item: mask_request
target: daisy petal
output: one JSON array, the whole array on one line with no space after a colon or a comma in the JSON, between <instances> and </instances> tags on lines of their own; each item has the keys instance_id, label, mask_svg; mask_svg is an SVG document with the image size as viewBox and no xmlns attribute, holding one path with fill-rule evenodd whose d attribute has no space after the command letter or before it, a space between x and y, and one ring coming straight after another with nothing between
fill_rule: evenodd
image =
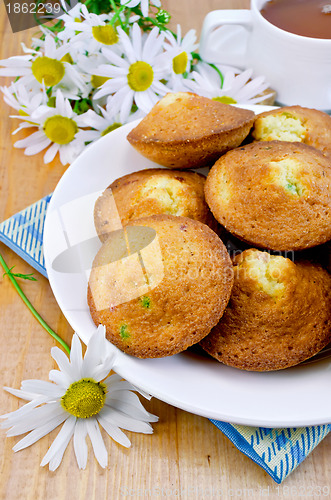
<instances>
[{"instance_id":1,"label":"daisy petal","mask_svg":"<svg viewBox=\"0 0 331 500\"><path fill-rule=\"evenodd\" d=\"M163 37L160 37L160 42L162 43L157 43L157 41L159 34L159 30L156 26L155 28L153 28L145 42L142 52L142 60L146 61L149 59L153 59L155 54L159 51L163 42Z\"/></svg>"},{"instance_id":2,"label":"daisy petal","mask_svg":"<svg viewBox=\"0 0 331 500\"><path fill-rule=\"evenodd\" d=\"M130 63L131 64L135 62L139 59L138 55L135 51L133 47L130 39L126 33L119 27L117 29L119 34L121 43L123 46L124 52L127 58ZM132 25L135 26L136 24Z\"/></svg>"},{"instance_id":3,"label":"daisy petal","mask_svg":"<svg viewBox=\"0 0 331 500\"><path fill-rule=\"evenodd\" d=\"M104 379L108 376L111 369L113 365L114 356L115 355L111 354L103 361L103 363L91 370L90 375L91 378L98 382Z\"/></svg>"},{"instance_id":4,"label":"daisy petal","mask_svg":"<svg viewBox=\"0 0 331 500\"><path fill-rule=\"evenodd\" d=\"M59 370L51 370L49 373L49 379L50 381L55 383L63 389L65 389L71 384L72 380L71 378L67 376L64 372L62 372Z\"/></svg>"},{"instance_id":5,"label":"daisy petal","mask_svg":"<svg viewBox=\"0 0 331 500\"><path fill-rule=\"evenodd\" d=\"M45 164L47 164L51 162L55 157L59 149L59 145L55 143L53 143L48 149L44 156L44 160Z\"/></svg>"},{"instance_id":6,"label":"daisy petal","mask_svg":"<svg viewBox=\"0 0 331 500\"><path fill-rule=\"evenodd\" d=\"M154 104L151 100L147 92L145 91L143 92L136 92L135 95L135 99L137 107L147 114L150 111Z\"/></svg>"},{"instance_id":7,"label":"daisy petal","mask_svg":"<svg viewBox=\"0 0 331 500\"><path fill-rule=\"evenodd\" d=\"M135 55L135 60L138 61L142 59L142 35L141 30L137 22L133 24L132 33L132 48ZM145 18L148 15L146 14Z\"/></svg>"},{"instance_id":8,"label":"daisy petal","mask_svg":"<svg viewBox=\"0 0 331 500\"><path fill-rule=\"evenodd\" d=\"M20 421L18 420L25 419L31 413L33 409L41 404L47 403L49 399L48 397L43 397L34 395L34 399L29 401L30 402L14 411L0 416L1 419L6 419L6 421L2 422L0 426L2 428L7 428L11 427L14 423ZM18 397L22 397L19 394ZM12 393L15 395L17 394Z\"/></svg>"},{"instance_id":9,"label":"daisy petal","mask_svg":"<svg viewBox=\"0 0 331 500\"><path fill-rule=\"evenodd\" d=\"M95 456L101 467L105 468L108 463L108 456L107 451L98 426L97 419L91 418L86 421L87 432L90 438Z\"/></svg>"},{"instance_id":10,"label":"daisy petal","mask_svg":"<svg viewBox=\"0 0 331 500\"><path fill-rule=\"evenodd\" d=\"M149 0L141 0L141 10L144 17L147 17L148 15L148 10L149 4L148 6Z\"/></svg>"},{"instance_id":11,"label":"daisy petal","mask_svg":"<svg viewBox=\"0 0 331 500\"><path fill-rule=\"evenodd\" d=\"M28 447L33 444L46 435L62 423L68 416L61 414L63 415L59 415L45 424L36 429L32 431L15 445L13 448L13 451L16 452Z\"/></svg>"},{"instance_id":12,"label":"daisy petal","mask_svg":"<svg viewBox=\"0 0 331 500\"><path fill-rule=\"evenodd\" d=\"M15 142L14 147L21 148L25 148L35 144L38 144L45 136L43 131L38 130L30 135L26 138Z\"/></svg>"},{"instance_id":13,"label":"daisy petal","mask_svg":"<svg viewBox=\"0 0 331 500\"><path fill-rule=\"evenodd\" d=\"M99 415L102 415L114 424L123 429L130 431L144 433L149 434L153 433L153 428L146 422L138 421L121 412L106 406L100 411Z\"/></svg>"},{"instance_id":14,"label":"daisy petal","mask_svg":"<svg viewBox=\"0 0 331 500\"><path fill-rule=\"evenodd\" d=\"M44 140L36 144L29 146L25 149L25 155L29 156L37 154L43 150L51 144L51 141L47 138L44 139Z\"/></svg>"},{"instance_id":15,"label":"daisy petal","mask_svg":"<svg viewBox=\"0 0 331 500\"><path fill-rule=\"evenodd\" d=\"M99 364L100 364L101 360L104 355L105 339L105 327L102 325L100 325L90 339L88 343L84 359L82 365L82 377L90 376L91 370Z\"/></svg>"},{"instance_id":16,"label":"daisy petal","mask_svg":"<svg viewBox=\"0 0 331 500\"><path fill-rule=\"evenodd\" d=\"M49 463L49 469L53 471L58 467L62 459L64 452L67 447L70 440L74 432L76 422L76 418L70 415L65 421L60 431L53 442L46 454L42 460L40 465L43 466Z\"/></svg>"},{"instance_id":17,"label":"daisy petal","mask_svg":"<svg viewBox=\"0 0 331 500\"><path fill-rule=\"evenodd\" d=\"M34 430L42 425L46 425L55 418L63 416L63 419L67 418L67 415L59 404L57 403L51 403L35 408L34 410L28 418L25 418L22 422L22 419L7 432L7 436L15 436L29 432Z\"/></svg>"},{"instance_id":18,"label":"daisy petal","mask_svg":"<svg viewBox=\"0 0 331 500\"><path fill-rule=\"evenodd\" d=\"M75 379L72 368L69 361L68 357L65 354L61 349L57 347L53 347L51 350L51 355L58 365L61 371L65 373L68 377L69 379L73 380Z\"/></svg>"},{"instance_id":19,"label":"daisy petal","mask_svg":"<svg viewBox=\"0 0 331 500\"><path fill-rule=\"evenodd\" d=\"M128 391L120 393L115 393L114 397L110 392L110 397L106 399L106 404L111 407L128 415L131 415L140 420L145 421L158 421L158 417L147 412L141 403L138 396L131 392Z\"/></svg>"},{"instance_id":20,"label":"daisy petal","mask_svg":"<svg viewBox=\"0 0 331 500\"><path fill-rule=\"evenodd\" d=\"M125 87L125 92L123 92L124 96L120 110L120 120L122 123L126 121L128 117L132 107L134 95L134 92L130 89L128 92L127 89L129 87ZM119 98L119 92L116 96L116 98ZM114 98L113 105L114 107L115 100Z\"/></svg>"},{"instance_id":21,"label":"daisy petal","mask_svg":"<svg viewBox=\"0 0 331 500\"><path fill-rule=\"evenodd\" d=\"M19 389L15 389L7 387L4 387L4 391L5 390L15 396L20 398L21 399L30 401L40 396L38 395L40 394L33 392L31 392L23 391Z\"/></svg>"},{"instance_id":22,"label":"daisy petal","mask_svg":"<svg viewBox=\"0 0 331 500\"><path fill-rule=\"evenodd\" d=\"M33 393L34 392L41 395L57 398L63 396L63 390L59 389L55 384L45 381L38 380L34 379L24 380L21 385L21 390Z\"/></svg>"},{"instance_id":23,"label":"daisy petal","mask_svg":"<svg viewBox=\"0 0 331 500\"><path fill-rule=\"evenodd\" d=\"M97 416L98 420L100 424L112 439L113 439L118 443L127 448L131 446L131 443L128 437L115 425L104 416L100 415Z\"/></svg>"},{"instance_id":24,"label":"daisy petal","mask_svg":"<svg viewBox=\"0 0 331 500\"><path fill-rule=\"evenodd\" d=\"M83 359L82 356L82 347L81 342L77 334L75 333L72 338L70 357L70 361L73 369L75 372L77 378L81 378L81 371Z\"/></svg>"},{"instance_id":25,"label":"daisy petal","mask_svg":"<svg viewBox=\"0 0 331 500\"><path fill-rule=\"evenodd\" d=\"M88 450L86 440L87 431L86 422L82 419L77 419L74 431L74 436L73 441L76 458L79 469L85 469L87 462Z\"/></svg>"}]
</instances>

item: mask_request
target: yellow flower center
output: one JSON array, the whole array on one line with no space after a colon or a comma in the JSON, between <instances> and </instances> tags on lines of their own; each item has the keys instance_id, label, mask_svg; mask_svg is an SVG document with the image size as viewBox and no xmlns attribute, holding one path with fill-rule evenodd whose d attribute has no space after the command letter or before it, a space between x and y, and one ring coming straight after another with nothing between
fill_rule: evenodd
<instances>
[{"instance_id":1,"label":"yellow flower center","mask_svg":"<svg viewBox=\"0 0 331 500\"><path fill-rule=\"evenodd\" d=\"M229 96L223 96L219 97L216 97L212 98L212 100L220 102L227 104L236 104L237 102L236 100Z\"/></svg>"},{"instance_id":2,"label":"yellow flower center","mask_svg":"<svg viewBox=\"0 0 331 500\"><path fill-rule=\"evenodd\" d=\"M44 124L44 131L46 135L51 141L55 143L64 145L69 143L73 140L76 133L78 129L75 121L69 118L60 115L56 115L47 119Z\"/></svg>"},{"instance_id":3,"label":"yellow flower center","mask_svg":"<svg viewBox=\"0 0 331 500\"><path fill-rule=\"evenodd\" d=\"M188 60L188 56L186 52L184 51L173 58L173 70L175 74L183 74L185 71L187 66Z\"/></svg>"},{"instance_id":4,"label":"yellow flower center","mask_svg":"<svg viewBox=\"0 0 331 500\"><path fill-rule=\"evenodd\" d=\"M117 43L119 39L119 37L113 26L109 25L99 26L93 26L92 29L92 34L95 39L96 40L101 43L107 45L113 45Z\"/></svg>"},{"instance_id":5,"label":"yellow flower center","mask_svg":"<svg viewBox=\"0 0 331 500\"><path fill-rule=\"evenodd\" d=\"M110 78L97 75L92 75L91 78L91 83L94 88L97 88L102 86L108 79Z\"/></svg>"},{"instance_id":6,"label":"yellow flower center","mask_svg":"<svg viewBox=\"0 0 331 500\"><path fill-rule=\"evenodd\" d=\"M45 56L40 56L35 59L32 63L31 69L34 76L39 83L42 83L44 80L45 85L49 87L53 86L57 84L61 81L64 76L65 72L65 68L62 62Z\"/></svg>"},{"instance_id":7,"label":"yellow flower center","mask_svg":"<svg viewBox=\"0 0 331 500\"><path fill-rule=\"evenodd\" d=\"M74 61L73 60L70 54L71 53L69 53L65 54L61 59L61 62L68 62L69 64L73 64Z\"/></svg>"},{"instance_id":8,"label":"yellow flower center","mask_svg":"<svg viewBox=\"0 0 331 500\"><path fill-rule=\"evenodd\" d=\"M61 405L66 411L78 418L89 418L100 412L105 403L107 390L107 386L101 382L97 382L89 378L84 378L71 384L64 395L61 399Z\"/></svg>"},{"instance_id":9,"label":"yellow flower center","mask_svg":"<svg viewBox=\"0 0 331 500\"><path fill-rule=\"evenodd\" d=\"M30 115L27 112L20 108L18 111L18 113L19 115L25 117ZM30 121L27 120L27 123L31 123L30 124L38 126L38 124L34 122Z\"/></svg>"},{"instance_id":10,"label":"yellow flower center","mask_svg":"<svg viewBox=\"0 0 331 500\"><path fill-rule=\"evenodd\" d=\"M106 135L110 132L120 127L121 127L122 124L117 122L114 122L113 124L109 126L104 130L102 131L101 136L105 136Z\"/></svg>"},{"instance_id":11,"label":"yellow flower center","mask_svg":"<svg viewBox=\"0 0 331 500\"><path fill-rule=\"evenodd\" d=\"M154 74L153 69L151 65L143 61L138 61L132 64L131 64L129 68L129 72L127 76L128 83L131 89L135 91L144 91L148 89L151 85L154 78Z\"/></svg>"}]
</instances>

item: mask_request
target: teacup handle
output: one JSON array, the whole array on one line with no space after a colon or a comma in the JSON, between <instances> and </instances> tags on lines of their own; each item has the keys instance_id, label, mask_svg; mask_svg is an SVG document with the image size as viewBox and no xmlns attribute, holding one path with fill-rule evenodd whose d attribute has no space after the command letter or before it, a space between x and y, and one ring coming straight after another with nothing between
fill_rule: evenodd
<instances>
[{"instance_id":1,"label":"teacup handle","mask_svg":"<svg viewBox=\"0 0 331 500\"><path fill-rule=\"evenodd\" d=\"M234 66L245 67L246 38L243 44L243 37L239 35L235 37L238 42L237 44L231 43L231 46L235 45L235 50L229 50L216 52L217 49L213 51L212 45L215 45L216 40L212 41L212 36L215 29L225 25L241 26L249 32L252 27L252 18L251 11L247 9L237 9L233 10L217 10L209 12L205 17L202 28L199 49L200 55L206 62L227 64ZM238 46L241 46L242 51L238 52Z\"/></svg>"}]
</instances>

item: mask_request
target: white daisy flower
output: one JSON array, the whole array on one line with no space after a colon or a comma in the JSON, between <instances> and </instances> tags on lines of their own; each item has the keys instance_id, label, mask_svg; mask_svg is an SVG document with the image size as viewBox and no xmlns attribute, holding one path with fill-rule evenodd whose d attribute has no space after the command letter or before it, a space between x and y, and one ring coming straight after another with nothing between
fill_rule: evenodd
<instances>
[{"instance_id":1,"label":"white daisy flower","mask_svg":"<svg viewBox=\"0 0 331 500\"><path fill-rule=\"evenodd\" d=\"M77 30L69 26L73 23L78 23L82 21L81 14L82 3L78 2L74 7L66 12L62 15L57 18L63 21L64 25L64 29L58 33L57 32L57 37L65 43L69 42L72 37L76 35Z\"/></svg>"},{"instance_id":2,"label":"white daisy flower","mask_svg":"<svg viewBox=\"0 0 331 500\"><path fill-rule=\"evenodd\" d=\"M200 63L198 66L198 71L193 71L185 83L188 89L200 95L222 102L232 104L238 103L245 104L255 104L268 97L267 95L256 97L261 93L268 88L268 84L265 80L264 75L251 79L253 70L249 69L237 74L231 70L225 71L223 82L219 74L216 70L206 63Z\"/></svg>"},{"instance_id":3,"label":"white daisy flower","mask_svg":"<svg viewBox=\"0 0 331 500\"><path fill-rule=\"evenodd\" d=\"M0 87L0 89L3 94L4 101L11 107L15 109L22 116L30 116L39 106L47 104L48 97L44 90L34 92L27 90L25 86L18 81L17 83L13 83L8 87Z\"/></svg>"},{"instance_id":4,"label":"white daisy flower","mask_svg":"<svg viewBox=\"0 0 331 500\"><path fill-rule=\"evenodd\" d=\"M129 8L133 8L138 6L140 3L140 6L143 16L146 17L148 16L149 6L149 0L121 0L121 5L124 5ZM151 3L155 6L159 8L161 7L161 3L160 0L151 0Z\"/></svg>"},{"instance_id":5,"label":"white daisy flower","mask_svg":"<svg viewBox=\"0 0 331 500\"><path fill-rule=\"evenodd\" d=\"M26 55L20 56L14 56L4 60L0 60L0 66L4 66L0 71L0 76L6 76L21 77L19 82L28 89L41 89L43 84L47 87L55 87L55 91L60 85L65 97L78 99L77 90L84 94L85 92L85 84L77 71L71 63L66 60L66 56L70 51L70 47L67 43L57 47L55 40L51 35L47 35L44 41L40 41L40 50L28 49L25 48Z\"/></svg>"},{"instance_id":6,"label":"white daisy flower","mask_svg":"<svg viewBox=\"0 0 331 500\"><path fill-rule=\"evenodd\" d=\"M80 19L81 13L81 9L83 4L79 1L74 7L70 7L63 2L63 0L60 0L62 5L62 9L64 13L57 18L65 23L68 21L72 21L76 19Z\"/></svg>"},{"instance_id":7,"label":"white daisy flower","mask_svg":"<svg viewBox=\"0 0 331 500\"><path fill-rule=\"evenodd\" d=\"M79 69L80 73L89 86L90 92L95 89L99 88L104 83L109 79L107 78L101 77L93 73L100 65L108 63L106 59L101 52L94 52L96 53L85 55L87 54L77 54L76 60L77 66Z\"/></svg>"},{"instance_id":8,"label":"white daisy flower","mask_svg":"<svg viewBox=\"0 0 331 500\"><path fill-rule=\"evenodd\" d=\"M63 165L70 163L80 154L84 147L84 141L77 136L80 129L80 118L72 109L68 100L64 98L60 90L56 90L55 107L51 107L46 105L41 105L26 119L22 116L26 123L25 128L38 126L38 130L22 140L17 141L13 146L17 148L25 148L25 155L34 155L48 148L44 156L44 163L50 163L59 151L60 160ZM14 132L15 133L23 127L22 126Z\"/></svg>"},{"instance_id":9,"label":"white daisy flower","mask_svg":"<svg viewBox=\"0 0 331 500\"><path fill-rule=\"evenodd\" d=\"M114 113L120 111L121 122L125 122L129 115L134 102L143 113L148 113L158 100L170 90L160 80L167 76L167 66L161 52L164 39L164 35L160 35L158 28L154 28L143 41L139 26L136 22L133 26L131 39L122 29L118 28L120 40L124 48L124 56L120 57L108 48L101 51L111 64L102 65L95 71L96 75L109 78L96 93L94 98L98 99L106 95L114 95L112 103Z\"/></svg>"},{"instance_id":10,"label":"white daisy flower","mask_svg":"<svg viewBox=\"0 0 331 500\"><path fill-rule=\"evenodd\" d=\"M91 128L88 130L83 130L78 133L78 136L86 142L93 142L106 135L110 132L123 125L121 124L119 113L114 114L112 107L112 98L108 99L106 109L98 105L98 113L92 110L89 110L80 116L81 123L85 126ZM127 123L142 117L145 115L139 110L130 115L127 120Z\"/></svg>"},{"instance_id":11,"label":"white daisy flower","mask_svg":"<svg viewBox=\"0 0 331 500\"><path fill-rule=\"evenodd\" d=\"M31 445L60 425L64 424L41 462L41 466L49 465L49 469L53 471L58 468L68 444L72 440L79 469L86 469L88 452L86 437L89 436L96 459L102 467L106 467L108 462L108 453L102 437L99 425L117 442L125 447L129 447L131 443L128 438L120 429L149 434L154 432L149 422L155 422L159 419L144 409L137 395L132 392L136 388L116 374L108 376L113 366L113 357L109 354L104 327L100 325L89 341L84 359L82 355L82 347L78 335L74 334L72 341L70 359L57 347L52 348L51 354L61 370L52 370L49 374L50 382L38 380L27 380L22 382L20 390L5 388L10 393L29 402L17 410L0 417L5 420L0 426L9 429L6 436L16 436L29 433L12 448L16 452ZM141 393L148 399L148 395Z\"/></svg>"},{"instance_id":12,"label":"white daisy flower","mask_svg":"<svg viewBox=\"0 0 331 500\"><path fill-rule=\"evenodd\" d=\"M196 32L194 29L189 30L187 34L182 39L181 34L181 26L177 24L177 38L169 31L165 31L165 39L164 47L166 51L164 56L169 58L169 64L171 68L171 76L168 84L174 92L186 90L183 80L185 80L184 76L190 69L190 65L193 57L192 53L198 48Z\"/></svg>"},{"instance_id":13,"label":"white daisy flower","mask_svg":"<svg viewBox=\"0 0 331 500\"><path fill-rule=\"evenodd\" d=\"M105 46L111 46L113 50L120 54L120 50L118 47L119 36L115 28L110 23L113 16L112 14L103 14L97 15L88 11L85 5L82 5L81 10L82 21L77 22L76 19L66 21L66 29L68 30L75 31L75 35L71 37L70 43L79 45L83 48L85 52L94 53Z\"/></svg>"}]
</instances>

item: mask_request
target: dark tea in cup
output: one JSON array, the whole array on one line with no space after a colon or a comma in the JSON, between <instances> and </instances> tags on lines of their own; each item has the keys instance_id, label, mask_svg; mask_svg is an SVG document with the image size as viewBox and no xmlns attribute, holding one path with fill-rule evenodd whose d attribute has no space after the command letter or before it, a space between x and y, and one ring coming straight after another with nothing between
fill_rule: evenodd
<instances>
[{"instance_id":1,"label":"dark tea in cup","mask_svg":"<svg viewBox=\"0 0 331 500\"><path fill-rule=\"evenodd\" d=\"M251 68L255 75L263 75L271 86L277 93L277 102L281 105L299 105L331 112L331 0L261 0L251 0L250 9L228 9L212 11L205 18L201 33L199 49L201 57L208 62L242 68ZM275 17L268 17L275 11Z\"/></svg>"},{"instance_id":2,"label":"dark tea in cup","mask_svg":"<svg viewBox=\"0 0 331 500\"><path fill-rule=\"evenodd\" d=\"M307 37L325 39L331 39L331 0L269 0L263 6L260 12L264 18L274 25L288 32Z\"/></svg>"}]
</instances>

